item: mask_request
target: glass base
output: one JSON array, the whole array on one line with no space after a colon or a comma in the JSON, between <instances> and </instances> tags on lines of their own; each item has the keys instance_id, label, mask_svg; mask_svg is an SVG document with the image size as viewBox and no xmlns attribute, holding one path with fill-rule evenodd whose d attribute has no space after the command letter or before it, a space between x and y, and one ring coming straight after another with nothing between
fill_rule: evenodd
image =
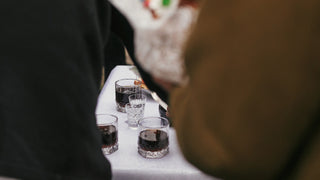
<instances>
[{"instance_id":1,"label":"glass base","mask_svg":"<svg viewBox=\"0 0 320 180\"><path fill-rule=\"evenodd\" d=\"M118 144L115 144L115 145L108 147L104 147L103 146L102 151L104 155L108 155L113 153L118 150Z\"/></svg>"},{"instance_id":2,"label":"glass base","mask_svg":"<svg viewBox=\"0 0 320 180\"><path fill-rule=\"evenodd\" d=\"M168 154L169 151L169 147L166 148L159 151L147 151L139 147L138 148L138 152L142 157L152 159L158 159L163 157L167 154Z\"/></svg>"},{"instance_id":3,"label":"glass base","mask_svg":"<svg viewBox=\"0 0 320 180\"><path fill-rule=\"evenodd\" d=\"M138 127L138 123L129 121L128 120L124 122L127 123L129 128L133 129L137 129Z\"/></svg>"},{"instance_id":4,"label":"glass base","mask_svg":"<svg viewBox=\"0 0 320 180\"><path fill-rule=\"evenodd\" d=\"M126 113L126 111L125 107L123 107L118 104L117 105L117 111L120 112Z\"/></svg>"}]
</instances>

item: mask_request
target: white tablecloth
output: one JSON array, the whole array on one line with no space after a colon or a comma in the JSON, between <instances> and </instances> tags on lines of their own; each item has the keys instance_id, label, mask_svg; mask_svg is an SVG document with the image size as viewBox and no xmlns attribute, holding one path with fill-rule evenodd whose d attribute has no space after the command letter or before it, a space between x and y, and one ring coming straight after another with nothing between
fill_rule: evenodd
<instances>
[{"instance_id":1,"label":"white tablecloth","mask_svg":"<svg viewBox=\"0 0 320 180\"><path fill-rule=\"evenodd\" d=\"M100 94L96 110L96 113L110 113L116 115L118 118L118 127L119 149L115 153L106 156L110 162L112 167L113 179L116 180L203 180L216 179L206 175L197 169L185 160L178 146L174 128L170 128L169 137L169 154L160 159L146 159L140 156L137 151L137 145L138 135L137 130L129 129L125 122L127 117L125 113L118 112L116 109L115 96L115 87L114 85L115 81L124 78L136 78L137 76L134 72L129 69L133 66L116 66L110 74ZM159 116L159 110L158 103L149 98L145 108L145 116Z\"/></svg>"}]
</instances>

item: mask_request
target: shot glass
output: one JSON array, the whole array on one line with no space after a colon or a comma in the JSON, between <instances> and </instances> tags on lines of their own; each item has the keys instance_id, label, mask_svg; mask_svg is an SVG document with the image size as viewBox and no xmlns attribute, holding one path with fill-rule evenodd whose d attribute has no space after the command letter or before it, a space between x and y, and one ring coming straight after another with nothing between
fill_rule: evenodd
<instances>
[{"instance_id":1,"label":"shot glass","mask_svg":"<svg viewBox=\"0 0 320 180\"><path fill-rule=\"evenodd\" d=\"M138 121L142 118L144 117L144 104L141 104L133 105L129 103L127 104L126 105L127 120L126 123L127 123L129 128L136 129L138 126Z\"/></svg>"},{"instance_id":2,"label":"shot glass","mask_svg":"<svg viewBox=\"0 0 320 180\"><path fill-rule=\"evenodd\" d=\"M130 102L128 97L133 94L140 93L141 91L141 87L142 83L140 80L136 79L121 79L115 82L116 101L117 109L120 112L126 112L125 105Z\"/></svg>"},{"instance_id":3,"label":"shot glass","mask_svg":"<svg viewBox=\"0 0 320 180\"><path fill-rule=\"evenodd\" d=\"M114 115L108 114L98 114L96 115L97 119L97 125L101 133L102 139L102 150L105 156L106 155L111 154L116 151L118 150L118 117Z\"/></svg>"},{"instance_id":4,"label":"shot glass","mask_svg":"<svg viewBox=\"0 0 320 180\"><path fill-rule=\"evenodd\" d=\"M169 151L169 122L167 119L160 117L145 117L141 119L140 119L138 125L139 123L138 152L142 157L147 158L153 159L160 158L164 157Z\"/></svg>"}]
</instances>

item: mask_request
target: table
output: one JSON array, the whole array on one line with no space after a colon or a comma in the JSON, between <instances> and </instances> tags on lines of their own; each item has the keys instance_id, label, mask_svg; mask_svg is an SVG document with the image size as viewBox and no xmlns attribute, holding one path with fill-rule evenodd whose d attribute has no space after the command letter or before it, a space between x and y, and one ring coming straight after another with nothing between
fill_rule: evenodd
<instances>
[{"instance_id":1,"label":"table","mask_svg":"<svg viewBox=\"0 0 320 180\"><path fill-rule=\"evenodd\" d=\"M170 128L169 135L169 154L160 159L146 159L140 156L137 151L137 146L138 134L137 130L130 129L125 122L126 120L126 114L116 111L115 94L115 81L124 78L138 78L137 74L131 70L135 66L127 65L122 65L120 66L116 66L111 72L100 94L96 109L96 113L108 113L116 115L118 118L118 137L119 149L115 153L106 156L110 162L112 167L113 179L116 180L209 180L216 179L205 174L197 169L185 160L179 148L174 128ZM148 98L145 108L145 116L159 116L159 104L151 98Z\"/></svg>"}]
</instances>

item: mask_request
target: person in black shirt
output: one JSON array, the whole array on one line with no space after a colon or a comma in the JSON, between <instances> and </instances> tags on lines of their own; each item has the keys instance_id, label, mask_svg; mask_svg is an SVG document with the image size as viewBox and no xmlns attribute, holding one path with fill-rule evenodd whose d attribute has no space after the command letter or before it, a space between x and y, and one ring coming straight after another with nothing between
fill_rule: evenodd
<instances>
[{"instance_id":1,"label":"person in black shirt","mask_svg":"<svg viewBox=\"0 0 320 180\"><path fill-rule=\"evenodd\" d=\"M118 58L124 57L122 44L126 47L134 62L133 31L127 20L105 0L93 0L89 1L77 0L56 0L52 1L42 0L25 1L13 0L2 0L0 4L0 21L2 23L0 31L0 176L24 179L105 179L111 179L111 165L101 152L101 138L96 125L95 111L101 80L103 66L110 69L118 63L122 63ZM149 88L156 90L160 87L152 82L149 75L137 65L144 80ZM110 55L110 49L117 48L118 55ZM158 92L162 97L167 95Z\"/></svg>"},{"instance_id":2,"label":"person in black shirt","mask_svg":"<svg viewBox=\"0 0 320 180\"><path fill-rule=\"evenodd\" d=\"M1 24L0 33L0 176L24 179L111 179L111 169L110 164L103 155L101 151L100 138L95 119L95 110L99 89L103 61L108 59L105 55L104 48L108 41L110 33L110 26L111 10L110 6L106 1L98 0L85 1L81 0L56 0L52 1L42 0L23 1L15 0L2 0L0 4L0 20Z\"/></svg>"}]
</instances>

